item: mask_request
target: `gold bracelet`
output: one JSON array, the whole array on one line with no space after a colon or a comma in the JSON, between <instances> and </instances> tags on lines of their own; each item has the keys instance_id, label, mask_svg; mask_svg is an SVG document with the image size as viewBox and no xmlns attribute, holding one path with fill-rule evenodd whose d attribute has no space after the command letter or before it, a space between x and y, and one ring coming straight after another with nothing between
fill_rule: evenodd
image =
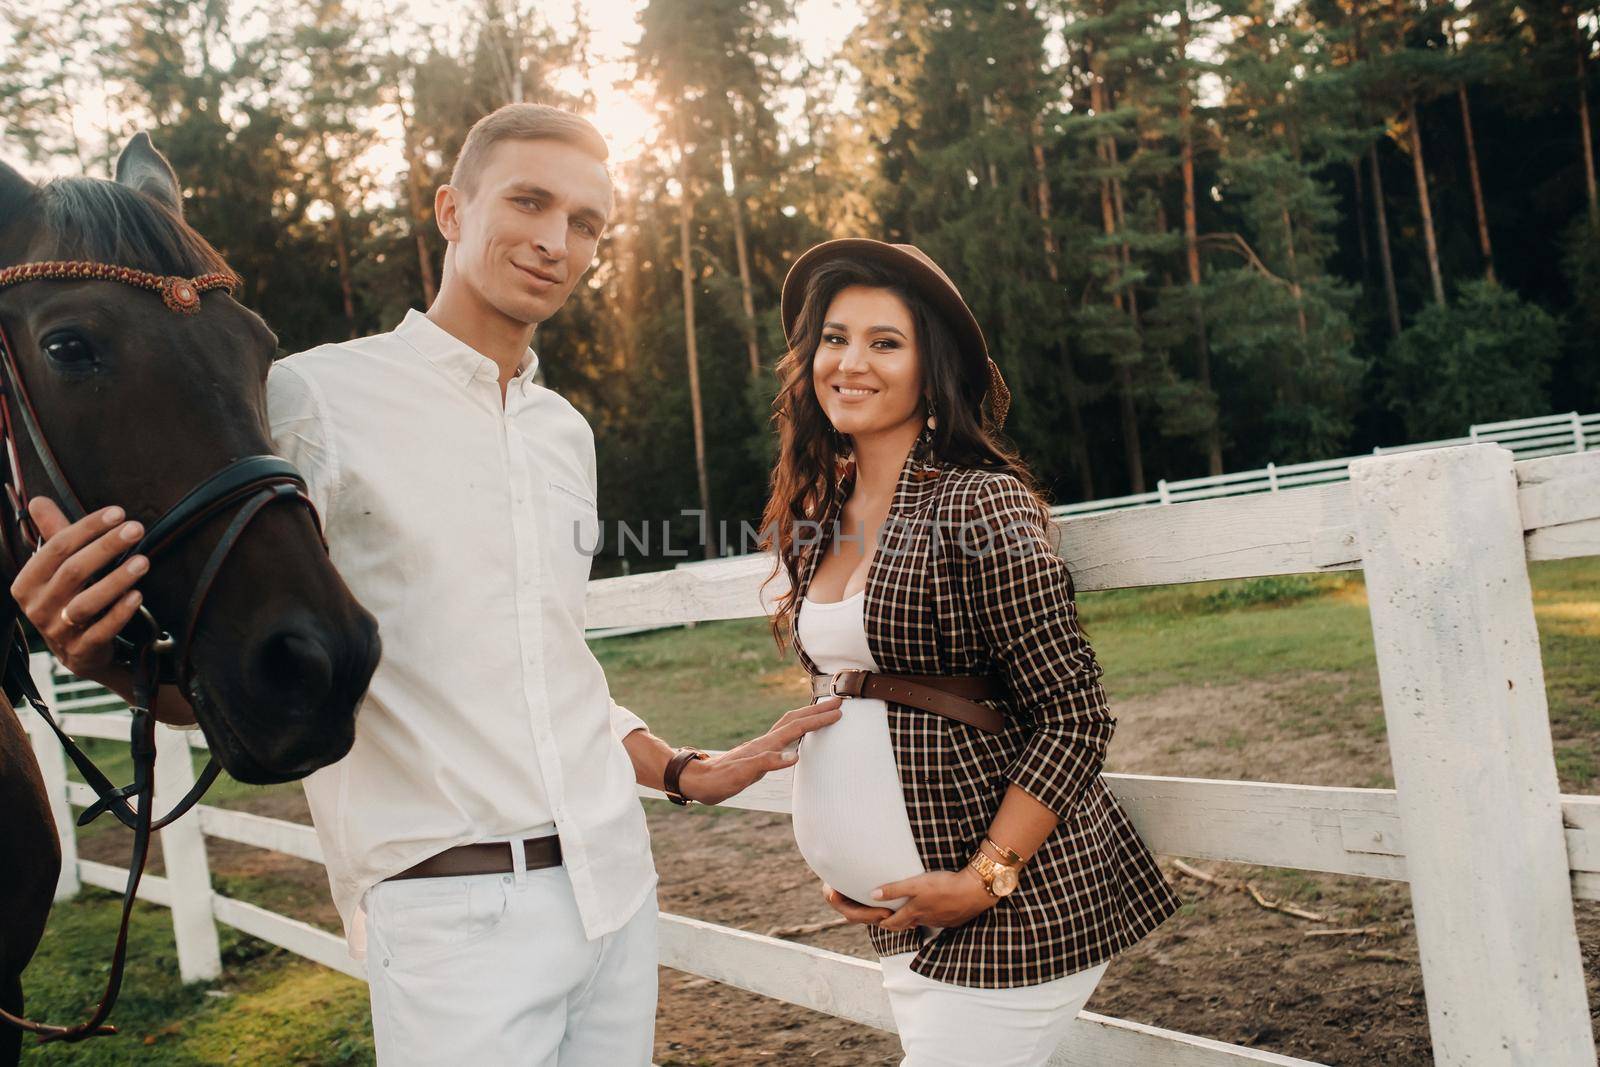
<instances>
[{"instance_id":1,"label":"gold bracelet","mask_svg":"<svg viewBox=\"0 0 1600 1067\"><path fill-rule=\"evenodd\" d=\"M1008 867L1021 867L1023 861L1022 854L1009 848L991 837L984 837L978 848L986 845L993 849L1000 862Z\"/></svg>"},{"instance_id":2,"label":"gold bracelet","mask_svg":"<svg viewBox=\"0 0 1600 1067\"><path fill-rule=\"evenodd\" d=\"M1021 866L1025 859L1018 853L997 843L992 837L986 836L981 843L990 845L998 855L1001 862L1011 866Z\"/></svg>"}]
</instances>

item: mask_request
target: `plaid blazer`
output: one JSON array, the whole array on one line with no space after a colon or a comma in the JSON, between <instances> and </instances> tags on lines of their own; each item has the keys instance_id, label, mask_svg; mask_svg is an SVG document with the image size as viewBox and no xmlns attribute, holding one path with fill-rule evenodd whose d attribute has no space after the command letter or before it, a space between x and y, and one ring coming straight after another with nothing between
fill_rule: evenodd
<instances>
[{"instance_id":1,"label":"plaid blazer","mask_svg":"<svg viewBox=\"0 0 1600 1067\"><path fill-rule=\"evenodd\" d=\"M1061 822L1023 869L1017 891L971 921L920 944L917 931L889 932L869 926L872 945L881 956L916 950L911 968L927 978L968 987L1007 987L1040 984L1097 964L1141 939L1176 911L1181 902L1099 775L1115 723L1099 681L1101 670L1077 623L1073 586L1066 564L1053 548L1026 487L1011 474L935 463L926 466L907 456L868 575L864 621L871 656L883 672L925 674L1002 674L1009 696L991 703L1007 715L1004 732L993 735L945 717L889 702L888 719L898 772L916 845L927 870L960 870L980 843L1012 782L1058 814ZM797 598L803 598L854 479L847 474L801 564ZM795 651L809 673L817 669L797 641Z\"/></svg>"}]
</instances>

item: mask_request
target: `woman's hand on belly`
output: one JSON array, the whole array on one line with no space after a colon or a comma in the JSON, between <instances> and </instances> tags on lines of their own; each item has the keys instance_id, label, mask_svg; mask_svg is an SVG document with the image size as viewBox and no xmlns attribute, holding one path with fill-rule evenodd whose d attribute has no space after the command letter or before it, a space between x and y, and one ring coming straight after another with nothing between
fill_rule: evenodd
<instances>
[{"instance_id":1,"label":"woman's hand on belly","mask_svg":"<svg viewBox=\"0 0 1600 1067\"><path fill-rule=\"evenodd\" d=\"M862 904L846 896L825 883L822 887L827 903L853 924L875 925L894 914L891 910L881 907L873 907Z\"/></svg>"},{"instance_id":2,"label":"woman's hand on belly","mask_svg":"<svg viewBox=\"0 0 1600 1067\"><path fill-rule=\"evenodd\" d=\"M929 872L879 887L873 894L876 899L908 898L904 904L877 923L883 930L900 931L922 926L945 928L960 927L996 904L999 899L990 894L979 875L969 867L957 872L941 871ZM883 908L862 908L863 911L884 912Z\"/></svg>"}]
</instances>

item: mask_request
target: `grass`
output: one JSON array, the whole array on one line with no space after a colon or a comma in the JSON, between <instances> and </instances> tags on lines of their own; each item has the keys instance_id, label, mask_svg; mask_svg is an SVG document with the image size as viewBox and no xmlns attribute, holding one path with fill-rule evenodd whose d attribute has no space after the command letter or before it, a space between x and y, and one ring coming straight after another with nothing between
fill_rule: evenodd
<instances>
[{"instance_id":1,"label":"grass","mask_svg":"<svg viewBox=\"0 0 1600 1067\"><path fill-rule=\"evenodd\" d=\"M1359 576L1311 576L1083 594L1079 611L1097 653L1113 700L1147 696L1175 686L1217 686L1239 679L1284 678L1290 707L1279 728L1308 736L1335 729L1382 737L1384 720L1369 709L1378 678L1364 586ZM371 1063L367 998L361 984L222 927L225 979L209 985L183 986L178 979L166 909L140 905L134 926L128 978L116 1018L125 1035L77 1046L24 1052L27 1064ZM776 653L763 620L746 619L610 639L595 645L616 697L672 742L723 748L767 728L782 711L807 701L796 662ZM1591 791L1600 763L1600 559L1534 564L1531 570L1558 771L1566 791ZM39 954L25 976L30 1014L52 1020L75 1019L98 999L115 927L117 901L108 893L87 890L80 899L57 907ZM311 906L314 891L253 874L216 873L217 890L293 915ZM1320 892L1317 882L1294 870L1264 873L1275 894L1312 903ZM100 741L91 745L116 781L127 773L126 745ZM223 777L210 801L237 805L262 791ZM119 832L103 823L82 835ZM1236 747L1245 739L1230 734L1219 743ZM722 809L695 809L711 819Z\"/></svg>"},{"instance_id":2,"label":"grass","mask_svg":"<svg viewBox=\"0 0 1600 1067\"><path fill-rule=\"evenodd\" d=\"M165 908L140 904L131 928L128 970L113 1020L122 1033L73 1046L24 1044L25 1064L121 1065L131 1063L190 1064L370 1064L373 1060L366 993L363 984L220 926L224 980L185 986L179 981L169 915ZM56 906L39 953L25 975L29 1015L56 1022L76 1021L92 1008L102 992L119 906L112 894L87 889L79 899Z\"/></svg>"}]
</instances>

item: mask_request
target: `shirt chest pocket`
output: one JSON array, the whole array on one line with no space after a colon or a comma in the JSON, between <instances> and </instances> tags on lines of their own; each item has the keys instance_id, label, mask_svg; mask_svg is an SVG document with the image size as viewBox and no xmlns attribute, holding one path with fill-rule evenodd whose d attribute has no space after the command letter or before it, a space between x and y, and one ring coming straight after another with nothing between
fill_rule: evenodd
<instances>
[{"instance_id":1,"label":"shirt chest pocket","mask_svg":"<svg viewBox=\"0 0 1600 1067\"><path fill-rule=\"evenodd\" d=\"M546 498L546 525L552 568L550 580L568 596L565 601L581 606L593 558L601 549L600 528L595 501L583 490L552 478L548 482Z\"/></svg>"}]
</instances>

